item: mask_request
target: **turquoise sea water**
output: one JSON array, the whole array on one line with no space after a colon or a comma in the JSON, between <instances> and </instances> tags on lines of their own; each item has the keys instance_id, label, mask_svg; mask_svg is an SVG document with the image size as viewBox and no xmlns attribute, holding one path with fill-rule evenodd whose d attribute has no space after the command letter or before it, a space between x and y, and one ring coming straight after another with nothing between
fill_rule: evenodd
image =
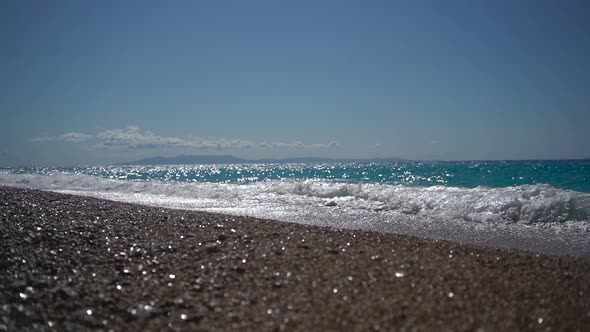
<instances>
[{"instance_id":1,"label":"turquoise sea water","mask_svg":"<svg viewBox=\"0 0 590 332\"><path fill-rule=\"evenodd\" d=\"M469 188L481 186L497 188L523 185L546 184L556 188L590 193L590 160L564 160L562 161L480 161L458 162L405 162L381 164L348 163L342 164L254 164L234 165L182 165L160 166L127 166L48 168L23 168L6 170L11 173L24 174L53 174L58 173L91 175L105 178L136 181L208 182L217 183L250 183L259 181L282 180L323 180L335 182L358 183L372 183L415 186L439 186Z\"/></svg>"}]
</instances>

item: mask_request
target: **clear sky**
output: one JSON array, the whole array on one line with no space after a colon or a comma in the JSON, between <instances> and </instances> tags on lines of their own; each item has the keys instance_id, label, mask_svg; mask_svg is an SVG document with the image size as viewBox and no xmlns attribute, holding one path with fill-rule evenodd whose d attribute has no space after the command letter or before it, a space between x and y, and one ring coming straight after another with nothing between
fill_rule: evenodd
<instances>
[{"instance_id":1,"label":"clear sky","mask_svg":"<svg viewBox=\"0 0 590 332\"><path fill-rule=\"evenodd\" d=\"M23 164L48 165L101 164L159 155L198 154L230 154L247 158L309 156L344 157L399 157L413 159L513 159L590 157L590 1L503 1L499 0L431 1L51 1L0 1L0 166Z\"/></svg>"}]
</instances>

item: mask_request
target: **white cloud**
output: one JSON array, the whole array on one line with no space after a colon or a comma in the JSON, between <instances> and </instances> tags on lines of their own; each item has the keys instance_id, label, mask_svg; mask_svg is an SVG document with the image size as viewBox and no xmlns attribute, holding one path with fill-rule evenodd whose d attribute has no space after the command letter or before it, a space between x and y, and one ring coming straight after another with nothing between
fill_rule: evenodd
<instances>
[{"instance_id":1,"label":"white cloud","mask_svg":"<svg viewBox=\"0 0 590 332\"><path fill-rule=\"evenodd\" d=\"M178 148L227 150L250 149L256 147L262 148L285 149L300 149L309 148L313 149L332 148L339 146L336 142L331 142L327 144L305 144L299 141L293 142L264 142L256 143L249 140L233 139L220 139L191 136L187 138L169 137L158 136L148 131L143 132L137 127L131 126L124 129L116 129L100 132L96 135L100 140L99 146L106 148L111 148L122 147L134 149Z\"/></svg>"},{"instance_id":2,"label":"white cloud","mask_svg":"<svg viewBox=\"0 0 590 332\"><path fill-rule=\"evenodd\" d=\"M96 137L99 139L99 146L106 148L120 148L143 149L148 149L166 147L186 147L189 145L186 141L179 138L171 137L164 137L156 135L148 131L142 132L138 127L130 126L124 129L117 129L107 130L97 133Z\"/></svg>"},{"instance_id":3,"label":"white cloud","mask_svg":"<svg viewBox=\"0 0 590 332\"><path fill-rule=\"evenodd\" d=\"M339 144L335 141L331 141L324 147L331 148L335 148L339 147Z\"/></svg>"},{"instance_id":4,"label":"white cloud","mask_svg":"<svg viewBox=\"0 0 590 332\"><path fill-rule=\"evenodd\" d=\"M93 138L98 141L94 148L101 149L131 149L144 150L174 148L202 150L240 150L257 148L260 149L321 149L334 148L339 146L337 142L332 141L326 144L318 143L307 144L300 141L290 142L255 142L248 140L236 139L232 139L191 136L185 138L160 136L148 131L142 131L138 126L129 126L123 129L111 129L98 132L95 136L82 133L71 132L59 136L49 137L41 137L32 139L33 142L50 142L57 141L75 143L81 143L89 140Z\"/></svg>"},{"instance_id":5,"label":"white cloud","mask_svg":"<svg viewBox=\"0 0 590 332\"><path fill-rule=\"evenodd\" d=\"M73 143L79 143L84 142L92 138L94 136L86 134L77 132L70 132L59 136L33 138L31 141L36 142L53 142L53 141Z\"/></svg>"}]
</instances>

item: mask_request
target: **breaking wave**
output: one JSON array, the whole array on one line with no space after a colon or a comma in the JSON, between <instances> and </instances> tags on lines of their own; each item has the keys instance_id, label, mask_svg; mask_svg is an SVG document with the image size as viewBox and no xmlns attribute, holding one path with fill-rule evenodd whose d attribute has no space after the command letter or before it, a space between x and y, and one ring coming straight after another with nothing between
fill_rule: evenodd
<instances>
[{"instance_id":1,"label":"breaking wave","mask_svg":"<svg viewBox=\"0 0 590 332\"><path fill-rule=\"evenodd\" d=\"M575 191L559 189L546 184L524 185L500 188L479 187L467 188L436 186L425 187L381 184L355 184L317 180L264 181L246 184L211 183L181 183L175 182L112 180L89 175L56 173L52 175L12 174L0 174L0 184L46 190L60 191L120 200L131 195L135 197L132 201L138 201L137 196L145 196L151 204L172 207L170 202L181 200L185 203L183 207L205 210L215 208L223 212L223 206L228 211L247 208L260 203L271 204L275 207L314 209L333 209L347 211L357 211L388 212L397 215L412 215L436 219L498 224L515 224L552 226L575 225L587 228L590 223L590 194Z\"/></svg>"}]
</instances>

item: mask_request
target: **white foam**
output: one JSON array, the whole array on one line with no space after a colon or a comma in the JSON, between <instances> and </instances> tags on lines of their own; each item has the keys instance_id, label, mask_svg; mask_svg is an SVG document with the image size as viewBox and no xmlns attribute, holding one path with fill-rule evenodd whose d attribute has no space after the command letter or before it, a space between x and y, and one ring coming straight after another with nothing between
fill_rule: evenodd
<instances>
[{"instance_id":1,"label":"white foam","mask_svg":"<svg viewBox=\"0 0 590 332\"><path fill-rule=\"evenodd\" d=\"M93 176L57 173L52 175L12 174L0 174L0 184L84 195L157 206L210 211L337 227L408 233L408 234L468 242L483 243L494 241L508 246L547 252L586 253L590 256L590 240L588 234L590 222L590 194L560 189L543 184L498 188L464 188L437 186L427 187L412 187L400 185L372 184L354 184L323 181L268 181L246 184L208 183L178 183L174 182L113 180ZM550 250L542 249L552 242L556 242ZM527 246L523 241L536 242Z\"/></svg>"},{"instance_id":2,"label":"white foam","mask_svg":"<svg viewBox=\"0 0 590 332\"><path fill-rule=\"evenodd\" d=\"M433 217L443 219L454 219L471 222L504 223L559 225L575 224L581 226L590 222L590 194L554 188L544 184L497 188L478 187L474 188L464 188L437 186L427 187L411 187L400 185L370 184L347 184L323 181L270 181L247 184L201 183L179 183L173 182L112 180L88 175L55 174L47 176L43 175L16 174L0 174L0 184L47 190L78 192L100 192L104 196L112 192L121 195L134 193L191 199L211 202L201 207L195 200L194 208L207 208L209 204L236 207L246 204L262 202L296 206L316 206L329 205L350 209L382 211L396 211L402 214Z\"/></svg>"}]
</instances>

